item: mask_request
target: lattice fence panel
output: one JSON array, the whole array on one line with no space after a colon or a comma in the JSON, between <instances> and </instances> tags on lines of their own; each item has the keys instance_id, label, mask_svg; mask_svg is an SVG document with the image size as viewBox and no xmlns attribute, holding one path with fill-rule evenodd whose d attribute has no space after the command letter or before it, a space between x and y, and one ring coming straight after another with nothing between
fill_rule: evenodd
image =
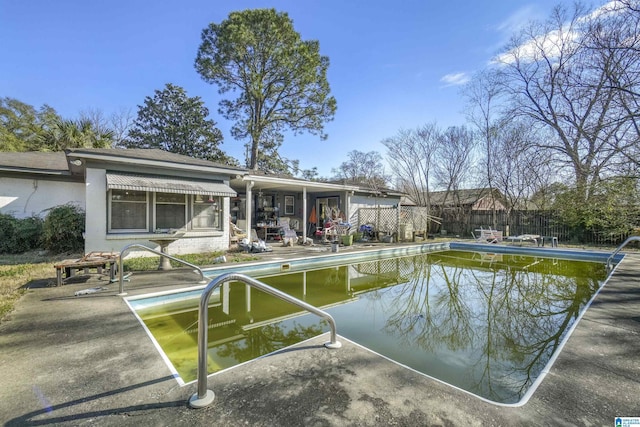
<instances>
[{"instance_id":1,"label":"lattice fence panel","mask_svg":"<svg viewBox=\"0 0 640 427\"><path fill-rule=\"evenodd\" d=\"M373 225L375 231L390 234L395 234L398 230L398 218L397 209L392 207L381 207L377 208L358 208L358 227L361 225Z\"/></svg>"}]
</instances>

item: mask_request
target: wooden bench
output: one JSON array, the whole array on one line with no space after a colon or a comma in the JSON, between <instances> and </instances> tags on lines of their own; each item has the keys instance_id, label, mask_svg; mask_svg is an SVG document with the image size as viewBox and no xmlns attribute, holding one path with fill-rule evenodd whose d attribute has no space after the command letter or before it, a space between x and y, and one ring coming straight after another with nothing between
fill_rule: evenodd
<instances>
[{"instance_id":1,"label":"wooden bench","mask_svg":"<svg viewBox=\"0 0 640 427\"><path fill-rule=\"evenodd\" d=\"M76 277L76 273L81 270L83 275L96 274L102 275L105 268L109 268L109 273L110 281L115 281L117 265L117 260L120 253L112 252L91 252L81 258L76 260L69 260L61 261L53 266L56 270L57 286L61 286L71 278ZM63 269L66 274L63 280ZM96 272L91 272L91 269L96 269Z\"/></svg>"}]
</instances>

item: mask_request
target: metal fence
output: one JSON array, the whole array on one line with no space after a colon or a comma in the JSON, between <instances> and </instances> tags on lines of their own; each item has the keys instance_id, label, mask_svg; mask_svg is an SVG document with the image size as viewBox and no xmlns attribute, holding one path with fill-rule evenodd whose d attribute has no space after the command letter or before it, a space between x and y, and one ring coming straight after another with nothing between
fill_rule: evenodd
<instances>
[{"instance_id":1,"label":"metal fence","mask_svg":"<svg viewBox=\"0 0 640 427\"><path fill-rule=\"evenodd\" d=\"M502 211L478 211L446 210L442 212L435 212L424 207L403 206L399 208L395 207L360 208L357 213L357 226L370 225L378 232L382 234L394 235L400 241L412 240L414 232L423 232L431 234L440 234L465 238L470 238L474 230L481 228L493 228L503 231L505 235L533 234L557 237L559 241L585 243L599 245L615 245L625 240L631 232L614 233L603 230L580 230L572 229L562 222L558 212L552 211L522 210ZM636 227L640 227L640 220Z\"/></svg>"},{"instance_id":2,"label":"metal fence","mask_svg":"<svg viewBox=\"0 0 640 427\"><path fill-rule=\"evenodd\" d=\"M573 229L565 224L561 219L558 212L554 211L520 210L512 210L511 212L501 211L494 212L490 211L476 211L463 213L446 211L442 213L442 228L449 234L457 235L461 237L470 237L473 230L483 227L489 227L501 230L507 235L533 234L557 237L559 241L570 242L570 241L600 245L618 244L623 241L629 236L630 232L621 232L613 233L608 231L595 229L591 230L581 230Z\"/></svg>"}]
</instances>

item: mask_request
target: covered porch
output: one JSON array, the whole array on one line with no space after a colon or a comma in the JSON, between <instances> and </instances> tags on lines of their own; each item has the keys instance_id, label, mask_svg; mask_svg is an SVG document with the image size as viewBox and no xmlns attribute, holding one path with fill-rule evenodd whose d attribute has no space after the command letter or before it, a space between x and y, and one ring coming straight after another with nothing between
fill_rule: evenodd
<instances>
[{"instance_id":1,"label":"covered porch","mask_svg":"<svg viewBox=\"0 0 640 427\"><path fill-rule=\"evenodd\" d=\"M249 174L230 180L230 187L238 193L230 202L230 221L238 227L249 232L254 229L261 240L279 240L282 228L287 226L296 232L299 237L312 237L317 228L322 226L325 220L339 218L346 223L352 216L352 197L360 190L358 186L318 182L280 176L259 174Z\"/></svg>"}]
</instances>

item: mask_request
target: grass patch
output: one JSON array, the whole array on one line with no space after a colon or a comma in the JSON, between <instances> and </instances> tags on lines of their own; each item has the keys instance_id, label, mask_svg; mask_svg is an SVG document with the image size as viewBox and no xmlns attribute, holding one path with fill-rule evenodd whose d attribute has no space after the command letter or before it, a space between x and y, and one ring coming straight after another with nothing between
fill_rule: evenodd
<instances>
[{"instance_id":1,"label":"grass patch","mask_svg":"<svg viewBox=\"0 0 640 427\"><path fill-rule=\"evenodd\" d=\"M203 253L178 255L177 257L185 261L200 267L209 267L217 264L216 259L222 256L225 256L227 263L234 263L251 261L261 259L260 257L249 253L241 252L228 252L219 251L215 252L207 252ZM159 255L150 257L141 257L126 259L124 262L124 271L148 271L157 270L159 265L160 259ZM172 268L179 268L184 267L184 264L170 260Z\"/></svg>"},{"instance_id":2,"label":"grass patch","mask_svg":"<svg viewBox=\"0 0 640 427\"><path fill-rule=\"evenodd\" d=\"M16 302L26 291L28 286L38 282L42 285L47 286L56 285L56 274L53 264L66 259L80 259L83 254L73 254L51 255L41 251L35 251L17 255L10 255L4 254L0 255L0 323L13 309ZM178 257L192 264L203 267L215 265L214 260L218 257L225 255L227 263L251 261L261 259L258 256L243 252L224 252L220 251L197 254L178 255ZM159 263L159 257L150 257L148 258L132 258L124 261L124 271L148 271L157 270ZM185 267L179 263L171 261L173 267Z\"/></svg>"},{"instance_id":3,"label":"grass patch","mask_svg":"<svg viewBox=\"0 0 640 427\"><path fill-rule=\"evenodd\" d=\"M43 282L46 284L55 284L55 270L52 265L60 260L78 258L82 255L65 254L53 256L43 252L39 251L37 252L29 252L17 255L0 254L0 322L6 315L13 310L15 303L26 291L27 286L36 282Z\"/></svg>"}]
</instances>

